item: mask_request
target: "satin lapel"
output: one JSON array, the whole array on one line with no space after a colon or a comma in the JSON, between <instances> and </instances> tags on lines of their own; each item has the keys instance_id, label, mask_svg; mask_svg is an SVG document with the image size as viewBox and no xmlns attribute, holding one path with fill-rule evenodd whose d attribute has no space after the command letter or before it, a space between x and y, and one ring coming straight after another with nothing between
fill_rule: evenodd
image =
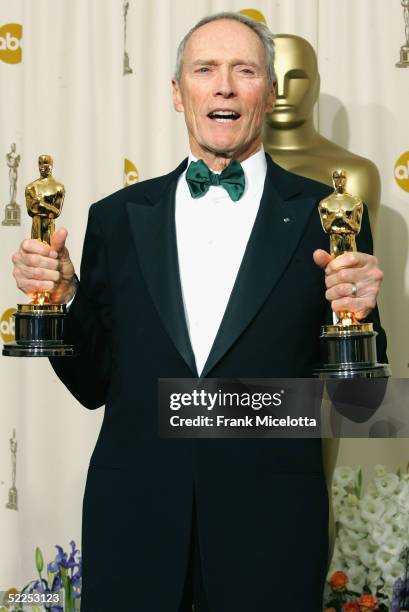
<instances>
[{"instance_id":1,"label":"satin lapel","mask_svg":"<svg viewBox=\"0 0 409 612\"><path fill-rule=\"evenodd\" d=\"M185 169L182 163L170 176L170 180L159 200L155 202L146 201L146 206L140 203L128 202L127 207L132 232L143 275L154 303L165 328L177 349L189 367L194 377L198 377L194 355L191 345L185 317L178 262L175 221L175 195L178 176Z\"/></svg>"},{"instance_id":2,"label":"satin lapel","mask_svg":"<svg viewBox=\"0 0 409 612\"><path fill-rule=\"evenodd\" d=\"M296 248L306 224L317 203L315 197L306 197L299 193L294 198L294 190L289 183L284 171L268 160L267 176L259 209L229 301L213 345L200 377L207 376L212 369L228 350L253 319L286 269Z\"/></svg>"}]
</instances>

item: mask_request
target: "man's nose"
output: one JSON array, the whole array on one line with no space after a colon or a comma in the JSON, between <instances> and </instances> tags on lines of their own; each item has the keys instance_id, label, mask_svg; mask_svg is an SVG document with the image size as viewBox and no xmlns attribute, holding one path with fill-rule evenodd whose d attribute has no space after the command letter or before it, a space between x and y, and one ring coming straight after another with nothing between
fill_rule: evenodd
<instances>
[{"instance_id":1,"label":"man's nose","mask_svg":"<svg viewBox=\"0 0 409 612\"><path fill-rule=\"evenodd\" d=\"M216 84L215 91L215 95L220 95L226 98L233 97L235 94L234 79L229 69L219 71L218 78Z\"/></svg>"}]
</instances>

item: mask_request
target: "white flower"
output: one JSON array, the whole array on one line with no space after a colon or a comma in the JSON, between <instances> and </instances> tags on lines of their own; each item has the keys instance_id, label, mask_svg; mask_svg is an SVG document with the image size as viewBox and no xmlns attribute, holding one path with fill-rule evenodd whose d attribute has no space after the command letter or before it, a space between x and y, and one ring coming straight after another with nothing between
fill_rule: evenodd
<instances>
[{"instance_id":1,"label":"white flower","mask_svg":"<svg viewBox=\"0 0 409 612\"><path fill-rule=\"evenodd\" d=\"M403 564L398 561L394 561L391 565L389 569L385 571L383 577L387 585L392 586L399 577L403 578L405 574L405 568Z\"/></svg>"},{"instance_id":2,"label":"white flower","mask_svg":"<svg viewBox=\"0 0 409 612\"><path fill-rule=\"evenodd\" d=\"M409 514L405 514L400 512L398 512L392 517L391 522L393 528L399 531L409 531Z\"/></svg>"},{"instance_id":3,"label":"white flower","mask_svg":"<svg viewBox=\"0 0 409 612\"><path fill-rule=\"evenodd\" d=\"M378 549L378 547L375 542L369 538L359 541L357 549L359 557L363 565L370 569L375 570L377 569L377 565L375 559L375 554Z\"/></svg>"},{"instance_id":4,"label":"white flower","mask_svg":"<svg viewBox=\"0 0 409 612\"><path fill-rule=\"evenodd\" d=\"M360 539L366 535L367 531L366 526L362 520L358 509L353 507L351 508L345 508L340 511L337 518L343 527L348 530L348 534L352 537ZM351 533L353 530L354 534Z\"/></svg>"},{"instance_id":5,"label":"white flower","mask_svg":"<svg viewBox=\"0 0 409 612\"><path fill-rule=\"evenodd\" d=\"M367 574L366 569L360 565L356 565L350 567L348 571L349 582L348 583L348 589L354 591L361 593L366 582L366 578Z\"/></svg>"},{"instance_id":6,"label":"white flower","mask_svg":"<svg viewBox=\"0 0 409 612\"><path fill-rule=\"evenodd\" d=\"M409 483L401 480L394 494L392 499L398 504L399 508L405 511L409 512Z\"/></svg>"},{"instance_id":7,"label":"white flower","mask_svg":"<svg viewBox=\"0 0 409 612\"><path fill-rule=\"evenodd\" d=\"M395 516L398 513L399 509L396 503L395 502L388 499L389 500L384 500L385 502L385 507L384 518L388 520Z\"/></svg>"},{"instance_id":8,"label":"white flower","mask_svg":"<svg viewBox=\"0 0 409 612\"><path fill-rule=\"evenodd\" d=\"M392 525L388 523L384 523L378 522L380 523L375 524L371 532L371 536L375 543L379 546L383 545L385 543L393 537L393 532Z\"/></svg>"},{"instance_id":9,"label":"white flower","mask_svg":"<svg viewBox=\"0 0 409 612\"><path fill-rule=\"evenodd\" d=\"M347 558L359 559L358 546L358 541L345 534L346 535L340 536L340 547L343 555Z\"/></svg>"},{"instance_id":10,"label":"white flower","mask_svg":"<svg viewBox=\"0 0 409 612\"><path fill-rule=\"evenodd\" d=\"M392 555L396 558L398 558L404 547L404 542L399 538L395 535L391 535L381 546L382 550Z\"/></svg>"},{"instance_id":11,"label":"white flower","mask_svg":"<svg viewBox=\"0 0 409 612\"><path fill-rule=\"evenodd\" d=\"M378 567L384 574L390 571L392 567L395 560L393 556L387 552L382 550L378 550L375 554L376 563Z\"/></svg>"},{"instance_id":12,"label":"white flower","mask_svg":"<svg viewBox=\"0 0 409 612\"><path fill-rule=\"evenodd\" d=\"M401 476L387 472L385 466L378 464L375 468L376 477L368 485L363 496L359 492L359 500L355 488L358 484L358 468L343 466L337 468L334 476L333 493L335 516L338 532L329 575L337 570L344 571L349 576L348 589L361 593L365 583L373 595L380 590L390 600L392 596L392 587L397 578L405 576L405 568L400 559L403 551L409 547L409 473Z\"/></svg>"},{"instance_id":13,"label":"white flower","mask_svg":"<svg viewBox=\"0 0 409 612\"><path fill-rule=\"evenodd\" d=\"M342 508L339 512L337 518L338 521L344 526L348 527L350 522L356 518L357 513L355 509L347 508Z\"/></svg>"},{"instance_id":14,"label":"white flower","mask_svg":"<svg viewBox=\"0 0 409 612\"><path fill-rule=\"evenodd\" d=\"M384 465L380 464L376 464L374 468L376 475L378 478L382 478L386 473L386 469Z\"/></svg>"},{"instance_id":15,"label":"white flower","mask_svg":"<svg viewBox=\"0 0 409 612\"><path fill-rule=\"evenodd\" d=\"M368 586L370 589L372 594L376 594L376 592L378 589L381 577L381 572L378 570L370 570L367 574L367 582Z\"/></svg>"},{"instance_id":16,"label":"white flower","mask_svg":"<svg viewBox=\"0 0 409 612\"><path fill-rule=\"evenodd\" d=\"M364 519L371 522L375 522L379 520L385 509L385 505L383 501L379 499L370 498L366 496L361 500L360 504L361 508L361 514Z\"/></svg>"},{"instance_id":17,"label":"white flower","mask_svg":"<svg viewBox=\"0 0 409 612\"><path fill-rule=\"evenodd\" d=\"M367 533L360 531L356 531L348 529L347 530L348 537L349 537L354 540L359 541L367 537Z\"/></svg>"},{"instance_id":18,"label":"white flower","mask_svg":"<svg viewBox=\"0 0 409 612\"><path fill-rule=\"evenodd\" d=\"M388 497L394 493L397 488L399 484L399 477L395 474L389 473L381 477L374 480L376 486L381 495L385 497Z\"/></svg>"},{"instance_id":19,"label":"white flower","mask_svg":"<svg viewBox=\"0 0 409 612\"><path fill-rule=\"evenodd\" d=\"M354 494L350 493L351 494L348 494L346 501L349 506L352 507L358 507L359 505L359 501L358 497Z\"/></svg>"},{"instance_id":20,"label":"white flower","mask_svg":"<svg viewBox=\"0 0 409 612\"><path fill-rule=\"evenodd\" d=\"M333 483L332 488L332 497L334 505L335 508L341 505L347 495L345 488L339 485Z\"/></svg>"},{"instance_id":21,"label":"white flower","mask_svg":"<svg viewBox=\"0 0 409 612\"><path fill-rule=\"evenodd\" d=\"M331 561L331 566L335 567L335 571L339 568L342 563L343 565L343 557L341 552L336 545L334 548L334 552Z\"/></svg>"},{"instance_id":22,"label":"white flower","mask_svg":"<svg viewBox=\"0 0 409 612\"><path fill-rule=\"evenodd\" d=\"M334 472L334 484L335 484L341 487L346 487L350 485L353 485L355 481L356 475L355 469L349 466L338 466Z\"/></svg>"},{"instance_id":23,"label":"white flower","mask_svg":"<svg viewBox=\"0 0 409 612\"><path fill-rule=\"evenodd\" d=\"M382 496L379 490L376 486L374 482L371 482L368 486L366 490L365 494L362 499L372 500L379 501L377 500L382 500Z\"/></svg>"}]
</instances>

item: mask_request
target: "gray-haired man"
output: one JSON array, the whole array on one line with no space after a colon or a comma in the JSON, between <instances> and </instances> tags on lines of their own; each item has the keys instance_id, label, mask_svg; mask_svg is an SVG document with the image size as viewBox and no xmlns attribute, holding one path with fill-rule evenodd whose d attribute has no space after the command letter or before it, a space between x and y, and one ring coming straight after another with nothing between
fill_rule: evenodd
<instances>
[{"instance_id":1,"label":"gray-haired man","mask_svg":"<svg viewBox=\"0 0 409 612\"><path fill-rule=\"evenodd\" d=\"M51 248L26 240L14 258L17 285L27 292L41 288L53 291L57 301L71 301L68 323L68 338L78 346L80 357L52 361L53 368L70 390L88 409L106 405L103 425L90 462L83 511L83 612L105 612L122 609L143 612L188 612L194 603L196 612L280 612L290 608L310 612L320 612L328 549L328 502L320 440L292 439L160 439L157 430L157 379L198 377L233 378L309 377L317 357L320 326L333 310L354 310L361 317L372 316L379 332L378 355L382 361L385 345L375 306L382 274L371 252L371 236L366 212L358 242L361 252L330 260L316 205L331 189L283 170L263 154L261 135L264 115L275 103L272 36L265 27L240 15L223 13L203 20L190 32L181 47L173 87L174 107L185 114L190 146L189 158L170 174L122 190L91 207L78 287L65 243L67 231L57 230Z\"/></svg>"}]
</instances>

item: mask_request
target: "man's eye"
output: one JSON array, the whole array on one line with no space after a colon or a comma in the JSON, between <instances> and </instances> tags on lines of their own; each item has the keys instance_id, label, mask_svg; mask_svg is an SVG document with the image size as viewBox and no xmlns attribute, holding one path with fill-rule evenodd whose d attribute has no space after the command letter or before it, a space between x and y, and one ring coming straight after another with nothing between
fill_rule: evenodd
<instances>
[{"instance_id":1,"label":"man's eye","mask_svg":"<svg viewBox=\"0 0 409 612\"><path fill-rule=\"evenodd\" d=\"M246 74L253 75L254 73L255 72L251 69L247 68L243 68L242 67L241 72Z\"/></svg>"},{"instance_id":2,"label":"man's eye","mask_svg":"<svg viewBox=\"0 0 409 612\"><path fill-rule=\"evenodd\" d=\"M208 67L201 67L196 71L200 73L205 73L209 71Z\"/></svg>"}]
</instances>

